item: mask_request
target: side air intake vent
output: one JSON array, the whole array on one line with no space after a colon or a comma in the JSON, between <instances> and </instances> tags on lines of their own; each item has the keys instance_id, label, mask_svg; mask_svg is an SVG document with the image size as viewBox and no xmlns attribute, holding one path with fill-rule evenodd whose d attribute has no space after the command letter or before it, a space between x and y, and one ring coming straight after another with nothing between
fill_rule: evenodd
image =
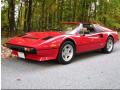
<instances>
[{"instance_id":1,"label":"side air intake vent","mask_svg":"<svg viewBox=\"0 0 120 90\"><path fill-rule=\"evenodd\" d=\"M53 37L54 36L48 36L42 39L43 40L47 40Z\"/></svg>"}]
</instances>

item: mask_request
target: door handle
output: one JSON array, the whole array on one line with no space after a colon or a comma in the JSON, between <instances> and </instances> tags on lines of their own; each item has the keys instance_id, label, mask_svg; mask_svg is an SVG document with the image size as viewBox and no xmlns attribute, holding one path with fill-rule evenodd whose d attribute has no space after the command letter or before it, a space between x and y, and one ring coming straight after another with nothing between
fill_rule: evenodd
<instances>
[{"instance_id":1,"label":"door handle","mask_svg":"<svg viewBox=\"0 0 120 90\"><path fill-rule=\"evenodd\" d=\"M103 38L103 34L99 34L99 37L102 38Z\"/></svg>"}]
</instances>

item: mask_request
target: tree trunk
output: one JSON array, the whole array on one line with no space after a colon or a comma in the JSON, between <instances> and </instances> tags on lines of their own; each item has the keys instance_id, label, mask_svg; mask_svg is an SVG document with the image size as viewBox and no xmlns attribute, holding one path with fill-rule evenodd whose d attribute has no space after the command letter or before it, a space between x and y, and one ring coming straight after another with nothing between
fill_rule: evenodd
<instances>
[{"instance_id":1,"label":"tree trunk","mask_svg":"<svg viewBox=\"0 0 120 90\"><path fill-rule=\"evenodd\" d=\"M73 14L72 21L75 21L76 15L76 10L77 2L78 1L74 0L73 10Z\"/></svg>"},{"instance_id":2,"label":"tree trunk","mask_svg":"<svg viewBox=\"0 0 120 90\"><path fill-rule=\"evenodd\" d=\"M28 0L26 0L25 3L25 7L24 20L24 32L27 32L27 18L28 6Z\"/></svg>"},{"instance_id":3,"label":"tree trunk","mask_svg":"<svg viewBox=\"0 0 120 90\"><path fill-rule=\"evenodd\" d=\"M16 29L19 30L20 30L21 24L20 20L21 22L21 16L22 8L22 2L19 8L18 16L16 24Z\"/></svg>"},{"instance_id":4,"label":"tree trunk","mask_svg":"<svg viewBox=\"0 0 120 90\"><path fill-rule=\"evenodd\" d=\"M13 0L8 0L9 8L9 13L8 17L9 21L9 28L10 34L9 32L10 36L13 36L14 35L15 27L15 16L14 18L15 14L14 16L15 8L15 1Z\"/></svg>"},{"instance_id":5,"label":"tree trunk","mask_svg":"<svg viewBox=\"0 0 120 90\"><path fill-rule=\"evenodd\" d=\"M41 17L41 25L42 31L44 29L44 25L45 13L45 1L47 0L43 0L42 4L42 8L41 13L42 14Z\"/></svg>"},{"instance_id":6,"label":"tree trunk","mask_svg":"<svg viewBox=\"0 0 120 90\"><path fill-rule=\"evenodd\" d=\"M32 10L32 0L29 0L29 5L28 9L29 7L28 11L27 20L27 24L28 28L27 26L27 32L30 32L30 27L31 29L30 25L31 27L31 22Z\"/></svg>"}]
</instances>

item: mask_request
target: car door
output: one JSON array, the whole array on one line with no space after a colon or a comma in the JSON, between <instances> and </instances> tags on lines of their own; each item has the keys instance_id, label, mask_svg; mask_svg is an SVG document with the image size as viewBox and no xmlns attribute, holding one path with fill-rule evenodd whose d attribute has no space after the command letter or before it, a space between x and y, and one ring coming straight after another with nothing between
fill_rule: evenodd
<instances>
[{"instance_id":1,"label":"car door","mask_svg":"<svg viewBox=\"0 0 120 90\"><path fill-rule=\"evenodd\" d=\"M103 37L102 33L100 33L96 32L95 28L91 28L91 31L87 34L80 35L79 41L78 44L79 42L79 47L78 48L79 52L84 52L94 50L101 48L102 44L101 46L101 41ZM90 29L89 28L89 30L90 30Z\"/></svg>"},{"instance_id":2,"label":"car door","mask_svg":"<svg viewBox=\"0 0 120 90\"><path fill-rule=\"evenodd\" d=\"M92 47L91 43L92 45L92 38L91 38L86 35L80 35L82 36L78 37L78 43L77 41L78 45L77 44L78 48L78 52L81 53L79 52L84 52L92 50L91 47Z\"/></svg>"},{"instance_id":3,"label":"car door","mask_svg":"<svg viewBox=\"0 0 120 90\"><path fill-rule=\"evenodd\" d=\"M103 45L102 41L103 37L103 34L101 33L90 33L92 34L88 34L84 36L88 38L89 41L90 39L89 43L90 42L88 46L89 48L90 46L90 50L95 50L101 48Z\"/></svg>"},{"instance_id":4,"label":"car door","mask_svg":"<svg viewBox=\"0 0 120 90\"><path fill-rule=\"evenodd\" d=\"M104 42L104 37L103 30L102 30L98 27L97 26L95 23L93 26L92 24L92 28L87 28L91 30L90 34L86 35L88 38L91 38L91 42L92 46L91 44L91 49L96 50L94 49L99 49L104 47L104 43L103 40Z\"/></svg>"}]
</instances>

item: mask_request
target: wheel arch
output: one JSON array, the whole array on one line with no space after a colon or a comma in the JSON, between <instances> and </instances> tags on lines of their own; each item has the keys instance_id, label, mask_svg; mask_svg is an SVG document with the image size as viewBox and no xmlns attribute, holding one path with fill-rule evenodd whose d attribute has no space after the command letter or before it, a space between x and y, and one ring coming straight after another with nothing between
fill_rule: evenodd
<instances>
[{"instance_id":1,"label":"wheel arch","mask_svg":"<svg viewBox=\"0 0 120 90\"><path fill-rule=\"evenodd\" d=\"M74 40L70 38L65 38L67 39L63 40L61 44L59 49L60 49L63 43L67 41L70 41L74 44L75 48L75 53L76 51L76 44Z\"/></svg>"},{"instance_id":2,"label":"wheel arch","mask_svg":"<svg viewBox=\"0 0 120 90\"><path fill-rule=\"evenodd\" d=\"M112 36L111 34L107 36L109 37L107 38L112 37L114 43L114 39L113 34Z\"/></svg>"},{"instance_id":3,"label":"wheel arch","mask_svg":"<svg viewBox=\"0 0 120 90\"><path fill-rule=\"evenodd\" d=\"M65 38L61 43L61 44L59 48L58 54L57 55L57 59L59 63L63 64L67 64L71 62L71 59L70 62L67 62L61 61L60 57L61 59L60 55L59 57L61 51L60 51L63 44L67 41L69 41L73 43L74 47L74 56L76 53L76 44L74 40L70 38Z\"/></svg>"}]
</instances>

